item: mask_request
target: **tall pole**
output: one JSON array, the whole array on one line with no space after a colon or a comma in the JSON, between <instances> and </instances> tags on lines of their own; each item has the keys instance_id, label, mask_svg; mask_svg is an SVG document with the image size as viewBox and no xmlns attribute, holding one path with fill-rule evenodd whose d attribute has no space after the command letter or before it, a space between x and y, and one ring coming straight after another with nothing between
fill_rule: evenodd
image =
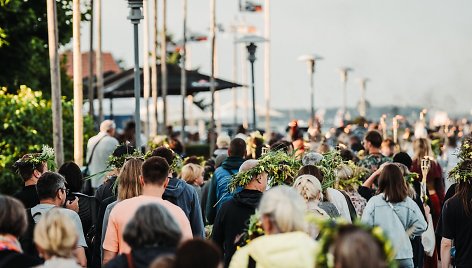
<instances>
[{"instance_id":1,"label":"tall pole","mask_svg":"<svg viewBox=\"0 0 472 268\"><path fill-rule=\"evenodd\" d=\"M241 46L241 63L242 71L241 78L243 86L243 125L247 130L249 127L249 87L245 86L248 82L248 66L246 62L246 58L243 56L247 53L244 46L242 44Z\"/></svg>"},{"instance_id":2,"label":"tall pole","mask_svg":"<svg viewBox=\"0 0 472 268\"><path fill-rule=\"evenodd\" d=\"M94 91L93 86L94 78L93 61L94 53L93 49L94 25L93 21L94 19L94 11L93 13L94 5L94 0L90 0L91 15L90 22L90 36L89 45L88 66L89 70L88 79L88 91L89 111L89 115L92 120L93 120L94 112L94 104L93 106L94 98Z\"/></svg>"},{"instance_id":3,"label":"tall pole","mask_svg":"<svg viewBox=\"0 0 472 268\"><path fill-rule=\"evenodd\" d=\"M238 54L237 52L238 48L238 44L236 43L237 35L237 30L232 34L234 34L233 45L233 68L232 79L233 81L237 81L238 75L237 68ZM233 94L233 109L234 117L233 121L234 127L237 127L238 121L238 114L237 116L238 110L238 96L237 91L239 90L238 88L234 88L233 90L232 88Z\"/></svg>"},{"instance_id":4,"label":"tall pole","mask_svg":"<svg viewBox=\"0 0 472 268\"><path fill-rule=\"evenodd\" d=\"M256 47L255 43L251 43L247 45L248 55L248 60L250 61L251 65L251 78L252 98L252 104L253 124L253 130L256 131L257 129L256 109L255 92L255 80L254 63L256 59L255 52L256 54L257 45Z\"/></svg>"},{"instance_id":5,"label":"tall pole","mask_svg":"<svg viewBox=\"0 0 472 268\"><path fill-rule=\"evenodd\" d=\"M135 106L135 132L136 148L141 148L141 135L140 104L140 99L141 95L140 84L140 79L139 56L139 47L138 28L140 20L143 19L142 13L141 12L142 2L136 1L129 1L130 13L128 19L132 22L134 30L134 84Z\"/></svg>"},{"instance_id":6,"label":"tall pole","mask_svg":"<svg viewBox=\"0 0 472 268\"><path fill-rule=\"evenodd\" d=\"M62 113L61 94L60 71L58 52L58 35L56 1L54 0L47 0L47 9L48 31L48 43L50 64L51 86L52 107L53 141L56 159L55 160L57 166L61 166L64 160L63 148Z\"/></svg>"},{"instance_id":7,"label":"tall pole","mask_svg":"<svg viewBox=\"0 0 472 268\"><path fill-rule=\"evenodd\" d=\"M362 78L361 80L360 78L361 94L361 98L359 108L359 112L360 116L365 118L366 116L367 105L366 104L366 86L368 79L366 78Z\"/></svg>"},{"instance_id":8,"label":"tall pole","mask_svg":"<svg viewBox=\"0 0 472 268\"><path fill-rule=\"evenodd\" d=\"M352 71L352 69L348 67L344 67L339 69L342 87L343 93L343 102L342 106L343 116L343 121L344 121L346 116L347 110L347 86L348 72L351 71Z\"/></svg>"},{"instance_id":9,"label":"tall pole","mask_svg":"<svg viewBox=\"0 0 472 268\"><path fill-rule=\"evenodd\" d=\"M96 63L97 85L97 89L99 104L99 120L101 123L104 119L103 108L103 100L104 96L103 87L104 87L103 80L103 74L102 51L102 23L101 0L96 0L97 6L96 4L97 26L97 40Z\"/></svg>"},{"instance_id":10,"label":"tall pole","mask_svg":"<svg viewBox=\"0 0 472 268\"><path fill-rule=\"evenodd\" d=\"M158 0L154 0L154 10L153 36L153 44L151 52L151 91L153 105L151 129L150 133L153 137L157 135L159 126L158 109L158 84L157 61L158 37Z\"/></svg>"},{"instance_id":11,"label":"tall pole","mask_svg":"<svg viewBox=\"0 0 472 268\"><path fill-rule=\"evenodd\" d=\"M161 78L162 88L163 110L163 129L166 129L168 124L167 119L167 93L168 89L167 74L167 64L166 66L167 58L167 42L166 38L167 32L167 0L162 0L162 22L163 22L161 34Z\"/></svg>"},{"instance_id":12,"label":"tall pole","mask_svg":"<svg viewBox=\"0 0 472 268\"><path fill-rule=\"evenodd\" d=\"M184 154L186 152L185 131L185 124L186 126L185 117L185 110L186 88L187 81L186 76L186 55L187 33L187 0L183 0L183 41L182 50L181 57L182 55L181 62L181 94L182 116L182 121L181 140Z\"/></svg>"},{"instance_id":13,"label":"tall pole","mask_svg":"<svg viewBox=\"0 0 472 268\"><path fill-rule=\"evenodd\" d=\"M214 135L215 127L215 59L216 29L216 0L210 0L210 31L211 53L211 71L210 80L211 102L211 110L210 129L209 131L210 155L212 155L215 148L215 139Z\"/></svg>"},{"instance_id":14,"label":"tall pole","mask_svg":"<svg viewBox=\"0 0 472 268\"><path fill-rule=\"evenodd\" d=\"M73 108L74 120L74 162L81 167L83 163L83 119L82 115L83 105L83 91L82 60L80 38L81 38L80 27L81 19L80 4L80 0L73 0L73 85L74 83L73 92L74 97L73 100L74 110Z\"/></svg>"},{"instance_id":15,"label":"tall pole","mask_svg":"<svg viewBox=\"0 0 472 268\"><path fill-rule=\"evenodd\" d=\"M310 82L310 103L311 117L310 120L314 126L315 116L315 108L314 85L314 80L315 64L315 60L313 60L308 62L309 66L308 65L309 70Z\"/></svg>"},{"instance_id":16,"label":"tall pole","mask_svg":"<svg viewBox=\"0 0 472 268\"><path fill-rule=\"evenodd\" d=\"M271 32L270 7L270 0L265 0L264 9L264 17L265 25L264 36L267 41L265 42L264 46L264 78L265 112L265 127L266 137L270 137L271 128L270 125L270 107L271 91L270 93L271 85L270 59L270 36Z\"/></svg>"},{"instance_id":17,"label":"tall pole","mask_svg":"<svg viewBox=\"0 0 472 268\"><path fill-rule=\"evenodd\" d=\"M149 107L150 101L150 81L149 58L149 0L143 0L143 15L144 19L143 24L143 51L144 49L143 58L143 72L144 88L143 86L144 94L144 99L146 115L146 122L144 125L144 132L147 139L150 135L150 111Z\"/></svg>"}]
</instances>

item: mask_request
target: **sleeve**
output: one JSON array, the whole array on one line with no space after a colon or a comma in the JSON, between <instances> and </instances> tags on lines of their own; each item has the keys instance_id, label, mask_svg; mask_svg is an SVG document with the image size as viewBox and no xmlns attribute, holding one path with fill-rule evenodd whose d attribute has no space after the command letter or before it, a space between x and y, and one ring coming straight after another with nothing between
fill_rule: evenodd
<instances>
[{"instance_id":1,"label":"sleeve","mask_svg":"<svg viewBox=\"0 0 472 268\"><path fill-rule=\"evenodd\" d=\"M103 217L101 228L100 247L100 251L103 258L103 248L102 246L104 243L107 230L108 223L111 210L107 208Z\"/></svg>"},{"instance_id":2,"label":"sleeve","mask_svg":"<svg viewBox=\"0 0 472 268\"><path fill-rule=\"evenodd\" d=\"M453 214L453 209L449 201L445 203L445 204L442 211L442 229L440 235L445 238L453 240L456 237L455 228L454 229L455 223L455 218Z\"/></svg>"},{"instance_id":3,"label":"sleeve","mask_svg":"<svg viewBox=\"0 0 472 268\"><path fill-rule=\"evenodd\" d=\"M72 212L72 218L76 227L76 229L78 233L78 237L77 246L79 247L88 248L85 238L81 221L79 215L75 212L71 211L69 212Z\"/></svg>"},{"instance_id":4,"label":"sleeve","mask_svg":"<svg viewBox=\"0 0 472 268\"><path fill-rule=\"evenodd\" d=\"M211 238L219 248L220 248L221 252L225 252L224 249L224 236L223 232L224 228L223 214L224 216L225 207L222 207L218 212L214 223L212 231Z\"/></svg>"},{"instance_id":5,"label":"sleeve","mask_svg":"<svg viewBox=\"0 0 472 268\"><path fill-rule=\"evenodd\" d=\"M182 233L182 241L184 241L191 240L193 237L193 235L190 223L187 217L183 211L179 208L178 220ZM107 234L108 236L108 232L107 230Z\"/></svg>"},{"instance_id":6,"label":"sleeve","mask_svg":"<svg viewBox=\"0 0 472 268\"><path fill-rule=\"evenodd\" d=\"M105 238L103 244L103 249L106 250L117 253L119 250L119 240L118 227L116 223L115 214L113 210L110 214L109 220L107 226L105 234Z\"/></svg>"},{"instance_id":7,"label":"sleeve","mask_svg":"<svg viewBox=\"0 0 472 268\"><path fill-rule=\"evenodd\" d=\"M420 209L416 203L411 199L409 199L410 208L412 209L412 213L411 213L409 218L408 229L411 229L414 236L420 236L427 229L428 225L423 215L422 214Z\"/></svg>"},{"instance_id":8,"label":"sleeve","mask_svg":"<svg viewBox=\"0 0 472 268\"><path fill-rule=\"evenodd\" d=\"M361 185L360 187L359 185L358 192L359 194L368 201L374 196L374 194L373 190L367 187Z\"/></svg>"},{"instance_id":9,"label":"sleeve","mask_svg":"<svg viewBox=\"0 0 472 268\"><path fill-rule=\"evenodd\" d=\"M189 217L190 223L192 228L193 236L194 238L198 237L203 238L205 237L205 233L202 215L200 204L196 190L192 187L191 186L192 192L192 205Z\"/></svg>"},{"instance_id":10,"label":"sleeve","mask_svg":"<svg viewBox=\"0 0 472 268\"><path fill-rule=\"evenodd\" d=\"M373 227L374 225L374 205L371 198L371 200L366 204L366 207L365 207L361 218L361 222L369 226Z\"/></svg>"},{"instance_id":11,"label":"sleeve","mask_svg":"<svg viewBox=\"0 0 472 268\"><path fill-rule=\"evenodd\" d=\"M336 190L331 188L327 188L328 197L329 201L335 205L339 212L342 218L343 218L350 223L352 222L347 202L343 194Z\"/></svg>"},{"instance_id":12,"label":"sleeve","mask_svg":"<svg viewBox=\"0 0 472 268\"><path fill-rule=\"evenodd\" d=\"M213 224L216 216L216 207L213 206L217 203L216 192L216 177L214 174L212 178L210 181L210 186L208 192L208 196L206 205L206 209L205 213L208 224Z\"/></svg>"},{"instance_id":13,"label":"sleeve","mask_svg":"<svg viewBox=\"0 0 472 268\"><path fill-rule=\"evenodd\" d=\"M441 166L437 163L436 162L435 181L435 188L437 192L440 202L441 206L444 202L445 194L445 188L444 181L442 175L442 171Z\"/></svg>"}]
</instances>

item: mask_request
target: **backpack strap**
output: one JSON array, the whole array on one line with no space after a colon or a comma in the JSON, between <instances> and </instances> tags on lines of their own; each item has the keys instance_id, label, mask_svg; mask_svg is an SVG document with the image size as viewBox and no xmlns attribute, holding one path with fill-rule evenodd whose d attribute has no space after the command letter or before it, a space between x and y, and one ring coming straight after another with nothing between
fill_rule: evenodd
<instances>
[{"instance_id":1,"label":"backpack strap","mask_svg":"<svg viewBox=\"0 0 472 268\"><path fill-rule=\"evenodd\" d=\"M128 253L125 254L127 262L128 268L135 268L133 259L131 253L132 252Z\"/></svg>"},{"instance_id":2,"label":"backpack strap","mask_svg":"<svg viewBox=\"0 0 472 268\"><path fill-rule=\"evenodd\" d=\"M256 268L256 261L251 257L253 256L249 255L248 266L246 267L251 268Z\"/></svg>"},{"instance_id":3,"label":"backpack strap","mask_svg":"<svg viewBox=\"0 0 472 268\"><path fill-rule=\"evenodd\" d=\"M105 135L99 139L92 149L91 154L88 160L85 165L85 166L89 167L87 166L89 165L91 161L95 150L97 146L100 142L101 141L107 136L109 135Z\"/></svg>"}]
</instances>

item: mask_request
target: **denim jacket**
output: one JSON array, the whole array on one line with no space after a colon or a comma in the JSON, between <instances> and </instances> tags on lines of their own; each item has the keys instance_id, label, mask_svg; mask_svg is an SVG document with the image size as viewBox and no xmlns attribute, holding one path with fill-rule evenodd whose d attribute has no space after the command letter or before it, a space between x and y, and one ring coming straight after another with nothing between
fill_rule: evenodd
<instances>
[{"instance_id":1,"label":"denim jacket","mask_svg":"<svg viewBox=\"0 0 472 268\"><path fill-rule=\"evenodd\" d=\"M390 203L386 202L383 194L379 194L379 195L372 197L368 202L364 210L361 221L370 226L378 226L382 228L393 244L396 254L395 259L409 259L413 257L413 253L409 235L416 236L420 236L427 228L427 224L417 204L409 197L398 203Z\"/></svg>"}]
</instances>

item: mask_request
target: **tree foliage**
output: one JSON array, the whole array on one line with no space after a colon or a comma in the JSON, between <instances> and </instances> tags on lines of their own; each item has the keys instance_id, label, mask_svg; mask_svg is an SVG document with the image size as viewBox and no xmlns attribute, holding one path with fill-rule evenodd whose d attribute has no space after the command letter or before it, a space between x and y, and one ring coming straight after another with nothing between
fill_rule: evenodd
<instances>
[{"instance_id":1,"label":"tree foliage","mask_svg":"<svg viewBox=\"0 0 472 268\"><path fill-rule=\"evenodd\" d=\"M51 101L44 99L41 91L34 91L25 86L21 86L17 94L8 93L6 88L0 89L0 113L4 119L0 125L0 192L10 194L16 191L23 183L20 177L16 174L12 167L13 163L23 155L27 153L40 152L43 144L52 145L53 141L52 130L52 120ZM73 160L73 102L63 99L62 104L63 110L64 149L66 161ZM93 134L93 124L89 117L84 117L84 147L86 142Z\"/></svg>"},{"instance_id":2,"label":"tree foliage","mask_svg":"<svg viewBox=\"0 0 472 268\"><path fill-rule=\"evenodd\" d=\"M47 13L45 0L0 0L0 86L4 86L13 91L23 85L27 85L33 88L43 91L46 98L49 98L50 92L50 74L49 67ZM70 43L72 36L72 0L57 0L58 35L59 44L60 46ZM70 80L64 75L61 76L62 86L64 96L71 97L71 85ZM83 19L86 20L86 16L89 11L89 7L84 7Z\"/></svg>"}]
</instances>

